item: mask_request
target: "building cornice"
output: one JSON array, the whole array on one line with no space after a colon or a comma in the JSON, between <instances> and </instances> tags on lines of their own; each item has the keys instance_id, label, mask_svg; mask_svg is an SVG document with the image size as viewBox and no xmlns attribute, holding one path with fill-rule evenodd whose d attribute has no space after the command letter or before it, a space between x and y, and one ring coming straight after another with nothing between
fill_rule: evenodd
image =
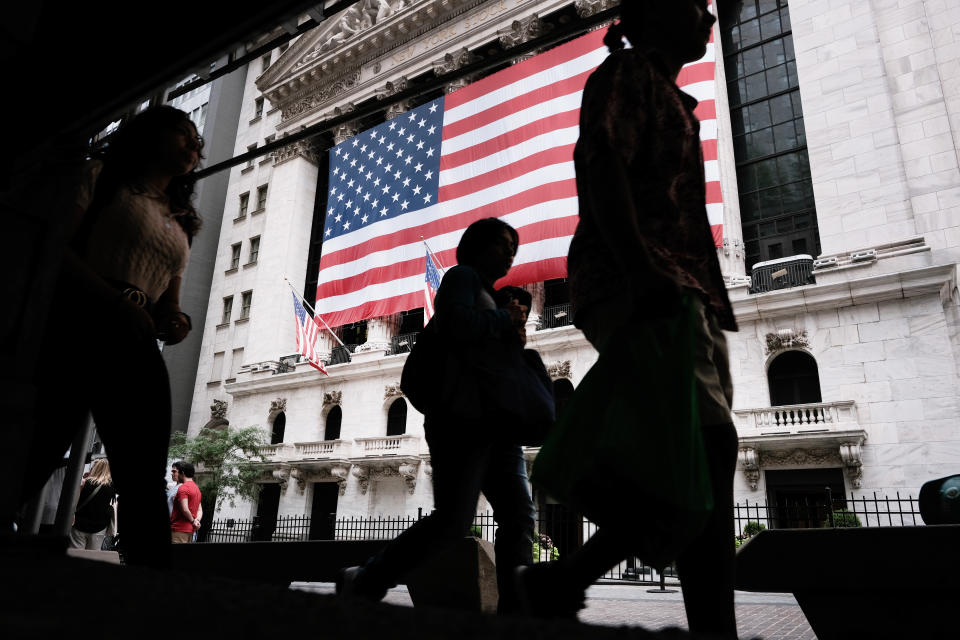
<instances>
[{"instance_id":1,"label":"building cornice","mask_svg":"<svg viewBox=\"0 0 960 640\"><path fill-rule=\"evenodd\" d=\"M403 8L329 50L322 50L325 38L331 37L338 18L330 18L331 25L307 34L285 52L282 58L257 80L257 86L271 102L282 110L281 130L336 106L346 98L355 103L377 96L386 81L402 76L413 77L432 71L434 63L445 55L466 48L470 49L497 38L504 25L536 13L544 15L570 4L570 0L543 0L539 2L514 2L510 0L421 0Z\"/></svg>"},{"instance_id":2,"label":"building cornice","mask_svg":"<svg viewBox=\"0 0 960 640\"><path fill-rule=\"evenodd\" d=\"M837 272L835 280L811 285L780 290L754 295L747 293L743 288L730 290L732 304L737 321L752 321L792 314L815 312L849 306L930 294L939 294L944 302L951 299L957 284L957 264L942 264L875 274L866 274L854 269L844 272Z\"/></svg>"}]
</instances>

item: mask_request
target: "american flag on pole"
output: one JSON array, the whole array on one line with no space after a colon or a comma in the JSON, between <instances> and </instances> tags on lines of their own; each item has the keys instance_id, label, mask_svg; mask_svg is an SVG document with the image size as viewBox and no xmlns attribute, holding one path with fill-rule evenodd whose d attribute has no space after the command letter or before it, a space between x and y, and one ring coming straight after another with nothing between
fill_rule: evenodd
<instances>
[{"instance_id":1,"label":"american flag on pole","mask_svg":"<svg viewBox=\"0 0 960 640\"><path fill-rule=\"evenodd\" d=\"M294 310L297 327L296 336L298 352L303 355L312 366L325 374L327 373L317 351L317 343L320 329L315 319L309 315L295 293L292 293L294 302Z\"/></svg>"},{"instance_id":2,"label":"american flag on pole","mask_svg":"<svg viewBox=\"0 0 960 640\"><path fill-rule=\"evenodd\" d=\"M609 54L602 42L605 30L595 31L499 72L366 131L330 150L326 218L315 308L331 327L423 306L423 239L428 240L441 264L455 264L455 248L467 225L483 217L500 217L519 231L520 246L511 272L496 285L515 285L566 277L566 256L578 219L573 151L577 138L582 91L588 76ZM712 39L705 58L684 68L678 84L701 102L697 108L706 163L708 214L718 246L722 243L722 202L717 164L714 49Z\"/></svg>"},{"instance_id":3,"label":"american flag on pole","mask_svg":"<svg viewBox=\"0 0 960 640\"><path fill-rule=\"evenodd\" d=\"M426 252L425 262L424 293L424 326L431 319L434 313L434 299L437 291L440 285L441 278L440 273L436 266L428 249Z\"/></svg>"}]
</instances>

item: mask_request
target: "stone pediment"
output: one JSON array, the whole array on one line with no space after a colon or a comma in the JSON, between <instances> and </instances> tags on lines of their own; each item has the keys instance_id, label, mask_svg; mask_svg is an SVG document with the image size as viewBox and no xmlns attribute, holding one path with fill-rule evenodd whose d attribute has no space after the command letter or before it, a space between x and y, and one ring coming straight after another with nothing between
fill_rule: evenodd
<instances>
[{"instance_id":1,"label":"stone pediment","mask_svg":"<svg viewBox=\"0 0 960 640\"><path fill-rule=\"evenodd\" d=\"M437 23L442 14L448 14L461 5L476 5L479 0L359 0L357 3L330 17L322 24L302 36L284 52L256 81L257 87L275 105L281 105L293 98L305 87L313 85L324 78L335 78L345 74L372 56L379 55L401 44L414 34Z\"/></svg>"},{"instance_id":2,"label":"stone pediment","mask_svg":"<svg viewBox=\"0 0 960 640\"><path fill-rule=\"evenodd\" d=\"M534 13L546 14L564 5L566 0L360 0L357 4L331 17L321 25L300 37L256 80L256 85L273 106L281 110L280 130L301 122L310 115L330 110L348 97L354 102L391 93L385 83L431 71L435 61L442 60L446 53L469 49L498 36L498 32L515 20Z\"/></svg>"}]
</instances>

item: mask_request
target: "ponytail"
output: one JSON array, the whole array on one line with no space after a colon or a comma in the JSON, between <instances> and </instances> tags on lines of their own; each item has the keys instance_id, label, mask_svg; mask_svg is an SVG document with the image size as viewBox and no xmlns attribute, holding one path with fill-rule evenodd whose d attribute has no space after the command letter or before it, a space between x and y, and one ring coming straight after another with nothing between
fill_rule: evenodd
<instances>
[{"instance_id":1,"label":"ponytail","mask_svg":"<svg viewBox=\"0 0 960 640\"><path fill-rule=\"evenodd\" d=\"M606 45L611 53L623 49L624 47L623 37L625 36L625 32L622 21L613 24L609 27L606 34L603 39L604 44Z\"/></svg>"}]
</instances>

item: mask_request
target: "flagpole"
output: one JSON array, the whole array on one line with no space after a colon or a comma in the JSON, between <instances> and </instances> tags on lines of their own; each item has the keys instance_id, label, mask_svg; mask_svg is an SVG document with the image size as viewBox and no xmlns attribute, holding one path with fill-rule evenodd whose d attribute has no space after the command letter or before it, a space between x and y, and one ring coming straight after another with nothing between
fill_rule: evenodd
<instances>
[{"instance_id":1,"label":"flagpole","mask_svg":"<svg viewBox=\"0 0 960 640\"><path fill-rule=\"evenodd\" d=\"M423 236L421 234L421 239L427 250L433 257L434 261L441 271L445 274L445 269L439 261L436 256L435 252L432 251Z\"/></svg>"},{"instance_id":2,"label":"flagpole","mask_svg":"<svg viewBox=\"0 0 960 640\"><path fill-rule=\"evenodd\" d=\"M341 346L346 347L346 346L327 324L322 317L318 315L313 307L299 294L286 277L283 278L293 292L305 307L309 310L315 319L320 319L321 322L328 331L336 340Z\"/></svg>"}]
</instances>

